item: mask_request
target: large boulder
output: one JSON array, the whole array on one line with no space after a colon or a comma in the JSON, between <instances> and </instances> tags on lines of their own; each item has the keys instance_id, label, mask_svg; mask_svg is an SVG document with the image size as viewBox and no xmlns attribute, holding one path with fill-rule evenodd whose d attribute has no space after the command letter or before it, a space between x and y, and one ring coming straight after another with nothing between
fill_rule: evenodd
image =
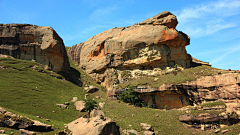
<instances>
[{"instance_id":1,"label":"large boulder","mask_svg":"<svg viewBox=\"0 0 240 135\"><path fill-rule=\"evenodd\" d=\"M68 124L68 128L71 132L72 130L72 135L112 135L110 134L116 135L120 135L119 128L116 124L112 119L108 118L101 119L101 117L99 116L95 117L93 117L89 119L88 118L84 118L82 117L75 120Z\"/></svg>"},{"instance_id":2,"label":"large boulder","mask_svg":"<svg viewBox=\"0 0 240 135\"><path fill-rule=\"evenodd\" d=\"M76 108L76 110L80 111L84 111L85 107L85 103L86 105L85 101L76 101L74 104Z\"/></svg>"},{"instance_id":3,"label":"large boulder","mask_svg":"<svg viewBox=\"0 0 240 135\"><path fill-rule=\"evenodd\" d=\"M0 54L5 54L13 56L13 57L25 60L34 60L37 62L47 66L47 68L54 71L59 72L59 71L68 72L70 71L70 65L68 59L68 58L65 47L63 41L53 28L49 27L32 25L30 24L0 24Z\"/></svg>"},{"instance_id":4,"label":"large boulder","mask_svg":"<svg viewBox=\"0 0 240 135\"><path fill-rule=\"evenodd\" d=\"M85 42L74 46L68 49L68 53L71 59L72 59L83 69L94 78L99 81L108 88L111 87L109 81L115 79L108 79L106 69L113 68L118 70L137 69L142 69L165 68L169 66L173 66L176 64L180 65L184 67L190 67L191 57L186 51L185 46L190 44L190 38L184 33L175 29L178 22L176 16L169 12L165 11L157 15L142 22L133 25L128 27L117 28L117 27L103 32L92 37ZM110 74L114 77L114 75Z\"/></svg>"}]
</instances>

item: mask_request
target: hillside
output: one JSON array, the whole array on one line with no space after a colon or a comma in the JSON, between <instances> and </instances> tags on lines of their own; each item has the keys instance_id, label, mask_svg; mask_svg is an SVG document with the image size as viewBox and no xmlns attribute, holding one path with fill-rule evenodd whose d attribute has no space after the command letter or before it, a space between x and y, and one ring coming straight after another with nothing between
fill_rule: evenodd
<instances>
[{"instance_id":1,"label":"hillside","mask_svg":"<svg viewBox=\"0 0 240 135\"><path fill-rule=\"evenodd\" d=\"M76 111L73 103L70 102L69 109L62 109L56 106L57 103L69 102L74 97L78 97L80 100L84 98L85 91L80 87L68 81L61 80L63 76L50 71L46 70L41 67L42 65L35 62L8 58L0 58L0 72L1 76L0 83L0 90L2 94L0 94L0 106L14 113L27 116L27 117L41 121L51 125L54 124L54 128L60 127L54 131L45 134L52 134L56 133L64 128L64 124L68 123L80 116L84 115L86 113ZM170 110L162 110L143 107L143 108L133 106L125 103L112 100L106 100L106 92L103 87L92 80L92 78L87 75L76 67L73 61L69 60L72 68L72 72L78 72L84 85L94 85L102 89L89 97L93 98L97 95L103 96L103 99L96 99L98 102L101 101L107 102L103 110L105 115L115 120L120 127L121 131L124 129L134 129L142 133L142 130L139 123L144 122L150 124L158 134L210 134L214 131L207 131L203 133L199 132L194 132L184 127L182 123L177 120L180 114L187 114L187 108L193 113L197 112L190 107ZM188 74L195 78L201 77L201 75L206 75L218 73L220 70L209 67L201 66L203 67L196 67L192 69L185 69L184 73ZM231 134L240 132L238 124L224 128L225 129L234 129L225 134ZM182 78L182 73L175 74L166 74L165 77L170 78L173 76L180 79L181 83L185 81L185 78ZM210 71L205 74L189 74L191 73L207 69ZM13 132L18 135L18 130L12 130L1 127L0 129L4 129L8 133ZM43 119L35 118L40 115ZM33 70L34 65L39 66ZM221 113L213 111L212 114ZM50 118L50 122L44 120ZM160 80L159 83L165 83ZM220 71L223 72L229 72L222 70Z\"/></svg>"},{"instance_id":2,"label":"hillside","mask_svg":"<svg viewBox=\"0 0 240 135\"><path fill-rule=\"evenodd\" d=\"M84 99L85 92L83 88L63 79L63 76L54 72L43 69L44 65L35 62L23 60L8 58L0 58L0 98L0 106L12 112L20 115L24 115L32 119L35 119L46 123L51 125L54 124L54 128L60 127L54 133L64 128L64 124L68 123L77 118L81 115L75 108L74 104L70 102L69 109L63 109L59 108L56 104L68 102L74 97L78 97L79 101ZM84 73L72 68L71 73L79 76L84 84L94 85L101 89L95 94L101 95L105 95L104 88L97 84L89 77ZM36 118L36 116L40 116L44 118L42 119ZM50 122L44 120L49 118ZM12 131L17 134L18 134L18 131ZM54 134L53 132L48 134Z\"/></svg>"}]
</instances>

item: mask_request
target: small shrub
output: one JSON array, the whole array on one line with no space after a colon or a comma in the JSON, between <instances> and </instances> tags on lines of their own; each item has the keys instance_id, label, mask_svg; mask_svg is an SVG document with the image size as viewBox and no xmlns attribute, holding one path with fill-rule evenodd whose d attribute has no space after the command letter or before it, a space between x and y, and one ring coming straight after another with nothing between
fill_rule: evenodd
<instances>
[{"instance_id":1,"label":"small shrub","mask_svg":"<svg viewBox=\"0 0 240 135\"><path fill-rule=\"evenodd\" d=\"M166 105L164 107L166 110L168 106Z\"/></svg>"},{"instance_id":2,"label":"small shrub","mask_svg":"<svg viewBox=\"0 0 240 135\"><path fill-rule=\"evenodd\" d=\"M143 107L144 105L144 101L140 99L140 95L134 90L135 88L134 86L129 86L127 91L126 89L122 94L120 94L121 99L120 97L120 100L124 102L129 103L136 106Z\"/></svg>"},{"instance_id":3,"label":"small shrub","mask_svg":"<svg viewBox=\"0 0 240 135\"><path fill-rule=\"evenodd\" d=\"M85 101L86 105L85 103L85 110L88 111L88 115L90 116L90 112L96 107L97 107L96 103L97 105L96 101L91 99L88 99L86 100Z\"/></svg>"}]
</instances>

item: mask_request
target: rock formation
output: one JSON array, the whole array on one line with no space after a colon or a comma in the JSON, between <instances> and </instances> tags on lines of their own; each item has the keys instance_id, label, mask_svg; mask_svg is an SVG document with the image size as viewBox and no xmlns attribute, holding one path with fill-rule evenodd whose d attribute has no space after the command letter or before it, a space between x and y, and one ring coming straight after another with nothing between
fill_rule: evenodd
<instances>
[{"instance_id":1,"label":"rock formation","mask_svg":"<svg viewBox=\"0 0 240 135\"><path fill-rule=\"evenodd\" d=\"M185 46L190 44L190 38L184 33L175 29L176 25L178 24L176 16L169 12L165 11L157 15L142 22L133 25L128 27L117 28L117 27L103 32L89 39L85 42L71 47L68 51L70 58L74 60L78 65L94 78L98 81L102 83L108 90L112 88L113 85L110 82L111 79L107 76L111 72L107 72L109 68L113 68L118 71L138 69L143 70L151 69L152 70L157 68L162 69L177 64L183 67L191 67L191 57L186 51Z\"/></svg>"},{"instance_id":2,"label":"rock formation","mask_svg":"<svg viewBox=\"0 0 240 135\"><path fill-rule=\"evenodd\" d=\"M32 120L24 116L17 115L10 112L0 107L0 127L7 127L15 129L24 129L32 131L45 132L53 131L53 129L51 125L48 125L44 123L40 123L42 122L36 120Z\"/></svg>"},{"instance_id":3,"label":"rock formation","mask_svg":"<svg viewBox=\"0 0 240 135\"><path fill-rule=\"evenodd\" d=\"M95 117L93 117L89 119L88 118L84 118L82 117L75 120L68 124L68 128L71 132L72 130L72 135L112 135L110 134L116 135L120 135L119 128L114 121L109 118L105 117L106 118L102 118L99 116Z\"/></svg>"},{"instance_id":4,"label":"rock formation","mask_svg":"<svg viewBox=\"0 0 240 135\"><path fill-rule=\"evenodd\" d=\"M65 72L69 72L70 70L70 66L67 55L65 47L63 42L59 35L50 27L43 27L45 26L40 27L35 25L25 24L0 24L0 54L5 54L13 56L13 57L25 60L34 60L44 65L49 69L57 72L61 71Z\"/></svg>"},{"instance_id":5,"label":"rock formation","mask_svg":"<svg viewBox=\"0 0 240 135\"><path fill-rule=\"evenodd\" d=\"M143 87L136 87L134 90L140 94L140 98L150 107L163 109L166 104L168 109L176 108L180 108L189 105L199 105L208 102L217 101L221 101L225 103L227 107L227 112L236 112L240 116L240 73L228 73L219 75L202 77L196 80L197 81L192 81L180 84L172 85L174 84L168 85L163 84L159 88ZM117 98L120 93L124 91L124 89L119 89L110 93ZM207 110L207 108L204 109Z\"/></svg>"},{"instance_id":6,"label":"rock formation","mask_svg":"<svg viewBox=\"0 0 240 135\"><path fill-rule=\"evenodd\" d=\"M234 124L240 122L240 119L235 117L230 116L223 112L224 113L222 113L218 115L212 115L208 113L202 113L197 116L185 115L180 115L179 117L179 121L183 122L185 126L192 130L199 131L203 131L220 128Z\"/></svg>"}]
</instances>

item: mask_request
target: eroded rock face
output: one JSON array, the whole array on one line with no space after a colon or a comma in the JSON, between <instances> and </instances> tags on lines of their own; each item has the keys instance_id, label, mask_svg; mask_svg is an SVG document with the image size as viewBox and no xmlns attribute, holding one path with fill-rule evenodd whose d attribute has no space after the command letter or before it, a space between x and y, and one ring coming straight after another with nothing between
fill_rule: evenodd
<instances>
[{"instance_id":1,"label":"eroded rock face","mask_svg":"<svg viewBox=\"0 0 240 135\"><path fill-rule=\"evenodd\" d=\"M116 28L111 29L103 32L89 39L85 42L71 47L68 51L69 56L83 69L89 74L93 76L95 79L100 81L105 86L109 89L108 79L104 73L107 68L114 68L118 70L137 69L145 70L143 69L164 68L177 64L183 67L190 67L191 57L186 51L185 46L190 44L190 39L187 35L182 32L176 30L175 28L178 23L176 17L171 13L166 11L157 15L142 22L133 25L128 27Z\"/></svg>"},{"instance_id":2,"label":"eroded rock face","mask_svg":"<svg viewBox=\"0 0 240 135\"><path fill-rule=\"evenodd\" d=\"M240 119L238 118L229 116L224 113L222 113L218 115L212 115L208 113L202 113L197 116L185 115L180 115L179 117L179 121L183 122L185 126L192 130L199 131L203 131L215 129L225 127L223 126L228 126L240 122Z\"/></svg>"},{"instance_id":3,"label":"eroded rock face","mask_svg":"<svg viewBox=\"0 0 240 135\"><path fill-rule=\"evenodd\" d=\"M163 109L167 104L167 109L180 108L189 105L199 105L207 102L218 101L222 101L227 105L226 112L236 112L240 116L240 73L228 73L219 75L202 77L194 81L186 82L188 83L166 85L164 84L158 88L144 87L137 86L134 90L140 94L140 98L146 103L146 105L150 107ZM114 98L119 99L119 94L123 92L125 89L119 89L115 90L109 91L108 96ZM214 109L224 109L225 107L218 106L218 107ZM204 110L209 110L215 108L209 108L205 107Z\"/></svg>"},{"instance_id":4,"label":"eroded rock face","mask_svg":"<svg viewBox=\"0 0 240 135\"><path fill-rule=\"evenodd\" d=\"M64 44L61 38L51 27L46 27L44 26L40 27L35 25L25 24L0 24L0 54L5 54L13 56L13 57L25 60L35 60L35 61L40 63L46 65L46 67L54 71L59 72L59 71L68 72L70 71L70 66Z\"/></svg>"}]
</instances>

